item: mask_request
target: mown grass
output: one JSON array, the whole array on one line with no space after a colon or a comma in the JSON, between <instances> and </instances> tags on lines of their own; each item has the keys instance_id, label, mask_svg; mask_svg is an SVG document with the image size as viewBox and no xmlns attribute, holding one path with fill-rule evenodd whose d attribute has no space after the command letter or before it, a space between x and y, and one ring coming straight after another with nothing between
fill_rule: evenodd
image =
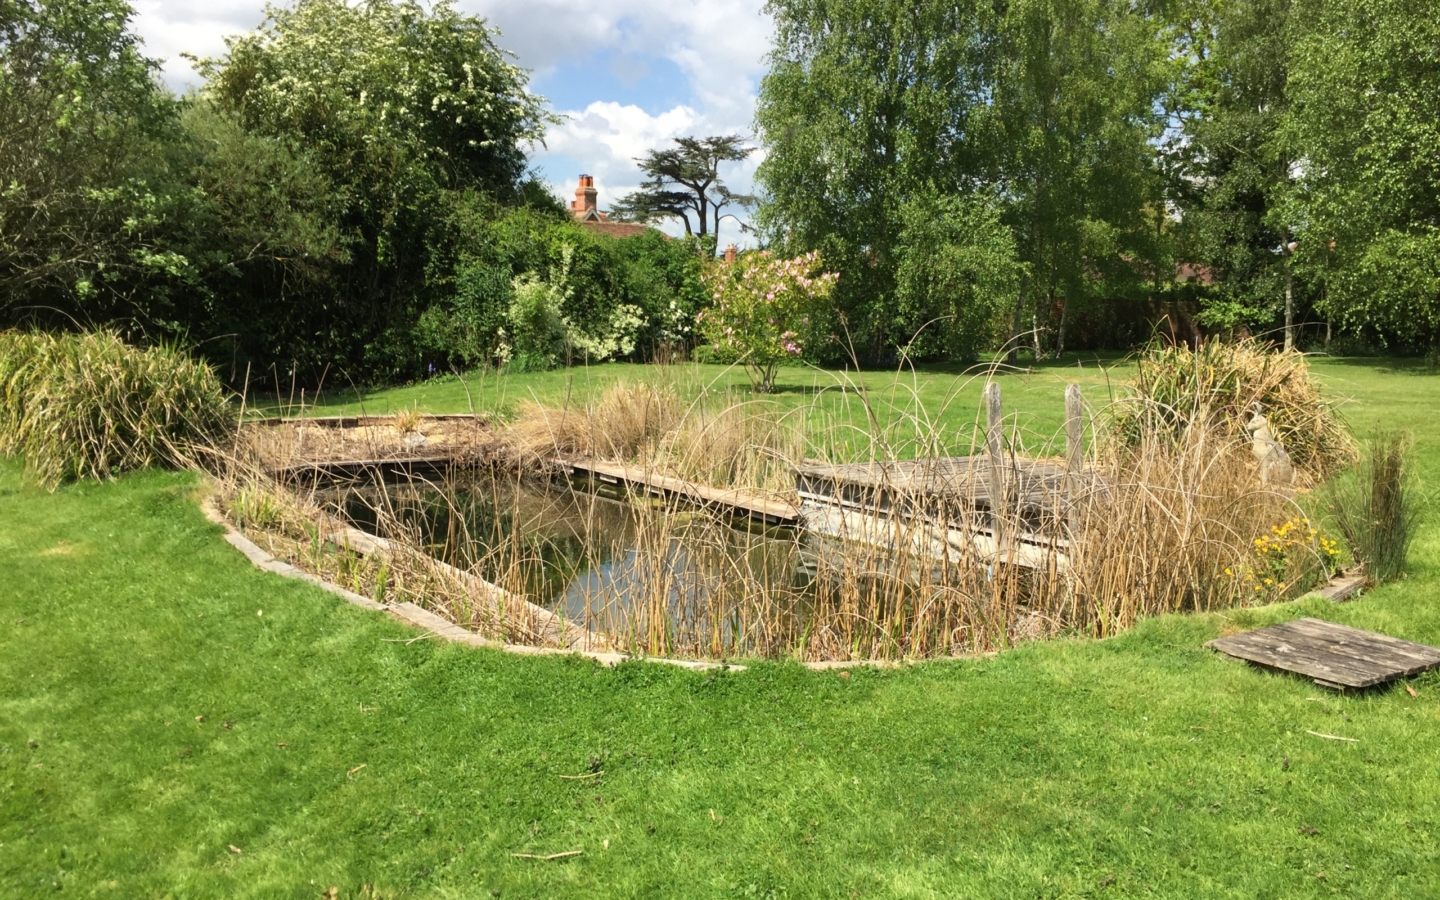
<instances>
[{"instance_id":1,"label":"mown grass","mask_svg":"<svg viewBox=\"0 0 1440 900\"><path fill-rule=\"evenodd\" d=\"M854 428L836 429L836 440L857 440L852 431L872 428L866 404L883 425L921 418L920 429L958 430L975 423L986 372L984 367L933 366L900 370L835 371L796 366L779 369L774 394L753 395L744 369L710 364L643 365L613 363L548 372L513 375L475 373L375 391L331 390L320 395L318 403L306 396L304 412L316 415L388 414L409 408L428 413L476 412L507 417L528 400L552 407L580 404L599 396L618 381L643 381L672 388L684 403L703 393L778 411L803 409L814 411L813 424L851 424ZM1007 410L1022 433L1040 443L1053 438L1063 424L1063 392L1067 383L1080 383L1089 402L1102 406L1120 386L1116 379L1129 377L1129 367L1122 358L1086 355L1028 370L997 370ZM258 412L277 414L300 409L298 396L262 397L253 401Z\"/></svg>"},{"instance_id":2,"label":"mown grass","mask_svg":"<svg viewBox=\"0 0 1440 900\"><path fill-rule=\"evenodd\" d=\"M1315 602L1216 615L1151 619L1119 639L1041 643L988 658L835 674L769 663L714 676L637 663L608 670L574 658L524 658L439 644L309 586L253 570L197 512L190 476L149 472L47 493L24 485L18 464L0 463L0 746L0 895L196 897L343 896L481 897L1329 897L1425 897L1440 894L1440 675L1355 696L1335 696L1297 678L1273 675L1215 656L1202 643L1222 632L1306 614L1440 644L1440 531L1428 523L1412 552L1411 576L1344 606ZM1427 418L1440 396L1440 380L1336 363L1321 368L1328 383L1357 397L1350 420L1361 426L1375 414L1416 430L1422 473L1440 469L1440 431ZM578 850L584 855L545 863L509 855ZM598 768L598 779L563 780Z\"/></svg>"}]
</instances>

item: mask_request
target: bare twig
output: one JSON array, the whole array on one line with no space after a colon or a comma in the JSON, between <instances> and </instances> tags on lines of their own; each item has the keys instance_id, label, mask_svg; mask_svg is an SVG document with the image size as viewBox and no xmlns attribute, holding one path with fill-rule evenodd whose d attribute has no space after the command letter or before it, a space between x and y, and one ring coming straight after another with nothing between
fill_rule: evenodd
<instances>
[{"instance_id":1,"label":"bare twig","mask_svg":"<svg viewBox=\"0 0 1440 900\"><path fill-rule=\"evenodd\" d=\"M541 855L522 853L511 853L510 855L515 858L532 859L544 861L548 861L581 855L584 850L575 850L547 855Z\"/></svg>"},{"instance_id":2,"label":"bare twig","mask_svg":"<svg viewBox=\"0 0 1440 900\"><path fill-rule=\"evenodd\" d=\"M1326 739L1348 742L1359 743L1358 739L1351 738L1329 734L1320 733L1312 730L1306 729L1307 733L1314 736Z\"/></svg>"}]
</instances>

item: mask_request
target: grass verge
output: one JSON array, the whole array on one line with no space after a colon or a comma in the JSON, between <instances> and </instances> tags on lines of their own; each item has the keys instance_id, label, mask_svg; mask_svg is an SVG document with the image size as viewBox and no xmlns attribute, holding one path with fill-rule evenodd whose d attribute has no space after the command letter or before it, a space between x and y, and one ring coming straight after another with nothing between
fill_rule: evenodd
<instances>
[{"instance_id":1,"label":"grass verge","mask_svg":"<svg viewBox=\"0 0 1440 900\"><path fill-rule=\"evenodd\" d=\"M1219 632L1309 614L1440 644L1440 550L1433 529L1423 530L1412 554L1412 577L1346 606L1306 603L1213 615L1151 619L1116 640L1036 644L993 658L836 674L762 663L743 673L713 676L636 663L609 670L575 659L531 659L437 644L311 587L254 571L195 509L191 477L153 472L46 492L24 487L18 465L0 463L0 701L0 893L194 897L337 896L534 897L1316 896L1421 897L1433 894L1440 870L1440 754L1434 753L1440 676L1348 698L1222 659L1201 647ZM513 857L578 850L584 854L549 862Z\"/></svg>"}]
</instances>

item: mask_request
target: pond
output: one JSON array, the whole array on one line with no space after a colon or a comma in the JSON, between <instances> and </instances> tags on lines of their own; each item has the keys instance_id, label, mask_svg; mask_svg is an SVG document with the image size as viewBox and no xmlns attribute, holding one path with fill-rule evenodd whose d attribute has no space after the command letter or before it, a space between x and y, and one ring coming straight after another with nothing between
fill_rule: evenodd
<instances>
[{"instance_id":1,"label":"pond","mask_svg":"<svg viewBox=\"0 0 1440 900\"><path fill-rule=\"evenodd\" d=\"M633 620L636 606L666 606L666 617L724 619L741 596L761 594L792 604L811 592L813 581L812 559L795 529L758 527L701 510L671 507L656 499L627 493L607 485L585 490L562 479L520 478L497 472L474 472L440 482L417 480L338 489L322 499L357 527L380 536L418 541L431 555L526 596L532 602L563 613L569 618L613 630L614 619Z\"/></svg>"}]
</instances>

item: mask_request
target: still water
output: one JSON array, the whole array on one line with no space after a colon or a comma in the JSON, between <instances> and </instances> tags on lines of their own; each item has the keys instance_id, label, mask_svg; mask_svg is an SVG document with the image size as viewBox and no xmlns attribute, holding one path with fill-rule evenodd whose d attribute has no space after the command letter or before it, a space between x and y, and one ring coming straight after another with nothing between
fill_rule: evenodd
<instances>
[{"instance_id":1,"label":"still water","mask_svg":"<svg viewBox=\"0 0 1440 900\"><path fill-rule=\"evenodd\" d=\"M668 508L659 501L601 486L597 492L578 489L565 480L528 479L482 471L439 483L413 481L338 490L328 498L329 505L359 528L385 537L419 539L433 556L524 594L529 600L583 621L600 611L664 598L669 607L718 611L737 599L736 592L770 591L797 597L810 592L813 572L795 530L753 526L702 511Z\"/></svg>"}]
</instances>

